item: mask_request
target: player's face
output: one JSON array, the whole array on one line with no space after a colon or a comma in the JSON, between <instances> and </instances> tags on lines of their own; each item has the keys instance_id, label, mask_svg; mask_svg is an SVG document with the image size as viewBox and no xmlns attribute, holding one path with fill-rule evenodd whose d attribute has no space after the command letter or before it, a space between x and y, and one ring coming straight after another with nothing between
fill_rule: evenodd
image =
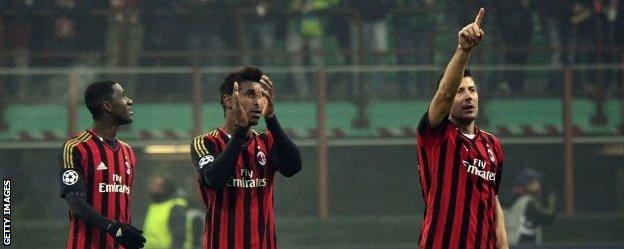
<instances>
[{"instance_id":1,"label":"player's face","mask_svg":"<svg viewBox=\"0 0 624 249\"><path fill-rule=\"evenodd\" d=\"M111 104L111 115L121 124L127 124L132 123L133 119L132 120L133 111L132 109L133 101L125 95L124 89L118 84L113 84L113 92L112 97L110 102Z\"/></svg>"},{"instance_id":2,"label":"player's face","mask_svg":"<svg viewBox=\"0 0 624 249\"><path fill-rule=\"evenodd\" d=\"M261 116L262 110L260 105L261 103L261 94L255 90L256 85L261 85L257 82L243 82L239 84L239 100L243 108L247 114L250 125L257 125Z\"/></svg>"},{"instance_id":3,"label":"player's face","mask_svg":"<svg viewBox=\"0 0 624 249\"><path fill-rule=\"evenodd\" d=\"M454 99L453 105L451 109L452 118L465 125L468 125L476 119L478 112L478 95L476 87L474 81L471 77L464 77L461 82Z\"/></svg>"}]
</instances>

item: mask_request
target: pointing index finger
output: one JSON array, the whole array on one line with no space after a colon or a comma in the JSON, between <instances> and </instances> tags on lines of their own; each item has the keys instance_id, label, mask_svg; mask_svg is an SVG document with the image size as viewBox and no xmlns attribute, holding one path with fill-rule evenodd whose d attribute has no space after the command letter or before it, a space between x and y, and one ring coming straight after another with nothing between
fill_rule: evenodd
<instances>
[{"instance_id":1,"label":"pointing index finger","mask_svg":"<svg viewBox=\"0 0 624 249\"><path fill-rule=\"evenodd\" d=\"M480 8L475 20L475 23L480 27L482 21L485 14L484 12L484 8Z\"/></svg>"}]
</instances>

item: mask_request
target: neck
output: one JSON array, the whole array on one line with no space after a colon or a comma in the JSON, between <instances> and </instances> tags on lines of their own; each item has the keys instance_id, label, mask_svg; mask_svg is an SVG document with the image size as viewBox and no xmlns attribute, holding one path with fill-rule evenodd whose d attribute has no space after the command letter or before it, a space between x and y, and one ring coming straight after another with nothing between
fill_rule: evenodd
<instances>
[{"instance_id":1,"label":"neck","mask_svg":"<svg viewBox=\"0 0 624 249\"><path fill-rule=\"evenodd\" d=\"M449 117L450 121L456 125L460 130L463 134L474 134L475 127L474 120L469 122L468 124L463 124L465 123L460 122L452 117Z\"/></svg>"},{"instance_id":2,"label":"neck","mask_svg":"<svg viewBox=\"0 0 624 249\"><path fill-rule=\"evenodd\" d=\"M228 134L232 134L233 133L236 126L236 121L234 115L229 115L229 113L227 113L225 119L224 123L221 128L221 129ZM248 134L252 131L250 130L249 129Z\"/></svg>"},{"instance_id":3,"label":"neck","mask_svg":"<svg viewBox=\"0 0 624 249\"><path fill-rule=\"evenodd\" d=\"M92 129L96 134L106 140L113 140L116 138L116 134L118 130L119 126L118 124L108 121L104 120L99 120L101 121L96 121Z\"/></svg>"}]
</instances>

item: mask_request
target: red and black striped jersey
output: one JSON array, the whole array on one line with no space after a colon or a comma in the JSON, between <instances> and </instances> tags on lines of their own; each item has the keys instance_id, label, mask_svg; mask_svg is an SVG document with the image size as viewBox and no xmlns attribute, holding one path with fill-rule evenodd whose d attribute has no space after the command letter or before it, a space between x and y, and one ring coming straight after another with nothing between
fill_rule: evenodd
<instances>
[{"instance_id":1,"label":"red and black striped jersey","mask_svg":"<svg viewBox=\"0 0 624 249\"><path fill-rule=\"evenodd\" d=\"M417 142L420 183L425 206L424 218L419 241L419 248L496 248L496 197L501 179L504 154L499 140L493 135L475 128L475 136L470 138L463 134L458 127L446 119L435 129L430 128L428 122L428 113L425 113L418 126Z\"/></svg>"},{"instance_id":2,"label":"red and black striped jersey","mask_svg":"<svg viewBox=\"0 0 624 249\"><path fill-rule=\"evenodd\" d=\"M246 248L270 249L277 248L276 243L273 201L273 184L276 170L271 159L271 153L274 142L273 137L270 132L258 134L253 130L247 142L243 146L236 160L236 164L231 166L231 177L226 182L225 187L221 188L208 187L202 182L201 168L212 162L224 149L230 139L228 135L219 128L206 134L196 137L191 145L191 151L193 162L199 174L199 184L203 200L207 210L205 224L203 248L210 249Z\"/></svg>"},{"instance_id":3,"label":"red and black striped jersey","mask_svg":"<svg viewBox=\"0 0 624 249\"><path fill-rule=\"evenodd\" d=\"M74 191L79 191L83 193L86 201L96 212L109 219L129 224L131 220L130 204L131 200L131 191L136 162L134 152L128 144L118 140L117 145L113 148L102 139L91 131L87 130L80 135L69 140L63 146L60 178L62 198L67 193ZM66 248L70 249L83 248L124 248L116 244L112 236L105 231L78 218L70 212L69 218L70 222L69 235Z\"/></svg>"}]
</instances>

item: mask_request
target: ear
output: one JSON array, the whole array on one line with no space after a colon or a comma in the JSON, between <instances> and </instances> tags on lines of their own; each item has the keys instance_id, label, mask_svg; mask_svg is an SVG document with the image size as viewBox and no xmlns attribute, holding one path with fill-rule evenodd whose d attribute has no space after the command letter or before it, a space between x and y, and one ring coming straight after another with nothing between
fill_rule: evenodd
<instances>
[{"instance_id":1,"label":"ear","mask_svg":"<svg viewBox=\"0 0 624 249\"><path fill-rule=\"evenodd\" d=\"M223 101L226 108L227 109L233 109L232 99L232 95L224 94L223 97Z\"/></svg>"},{"instance_id":2,"label":"ear","mask_svg":"<svg viewBox=\"0 0 624 249\"><path fill-rule=\"evenodd\" d=\"M102 103L102 107L105 113L106 112L111 112L112 110L112 105L110 101L103 101Z\"/></svg>"}]
</instances>

